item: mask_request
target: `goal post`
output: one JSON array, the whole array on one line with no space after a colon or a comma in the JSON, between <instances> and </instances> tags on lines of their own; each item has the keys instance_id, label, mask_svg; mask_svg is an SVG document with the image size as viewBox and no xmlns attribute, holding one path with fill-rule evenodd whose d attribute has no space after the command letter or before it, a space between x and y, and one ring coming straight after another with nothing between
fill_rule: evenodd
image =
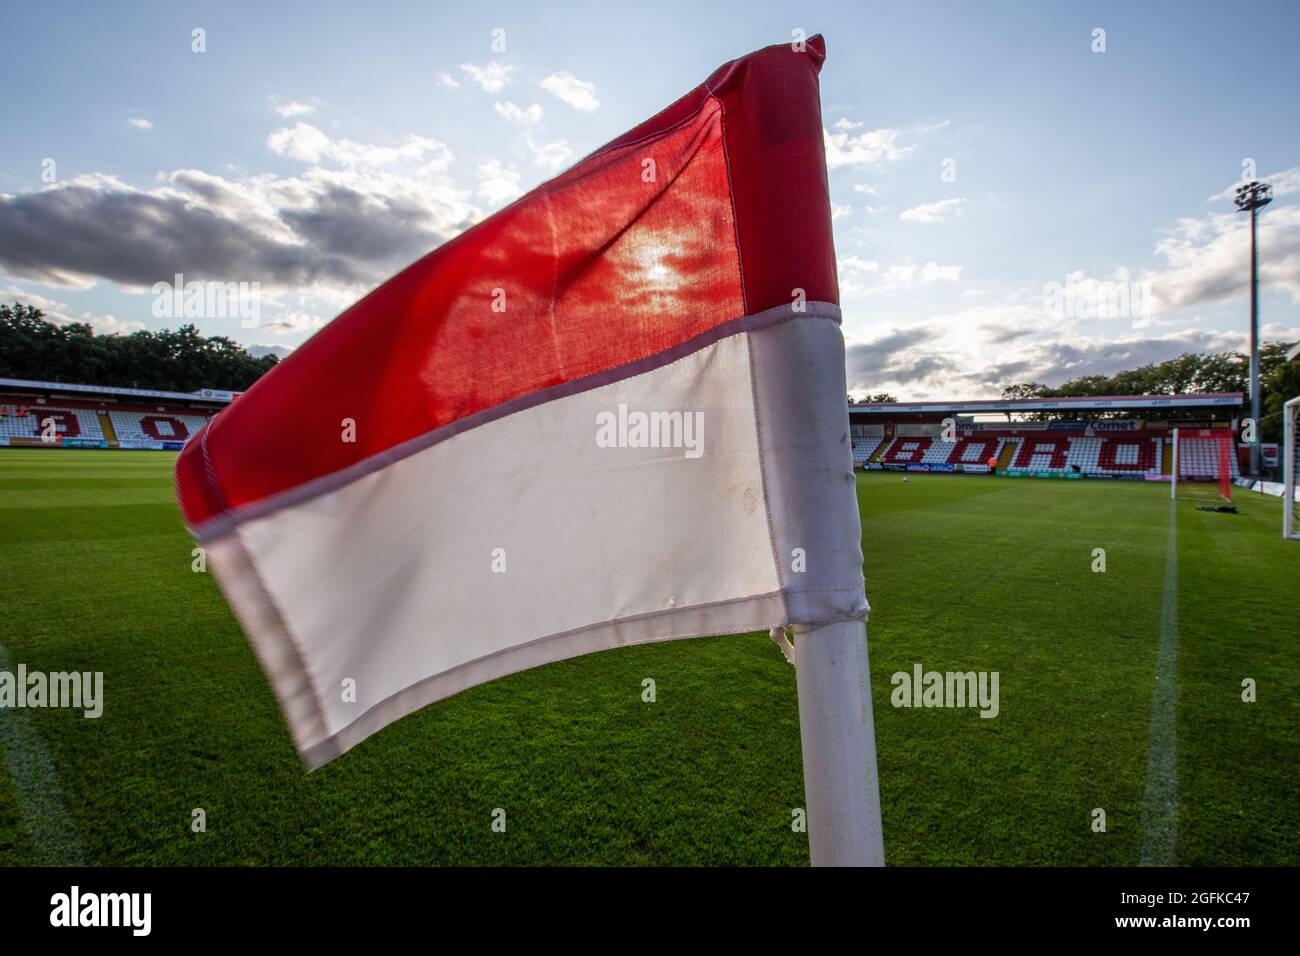
<instances>
[{"instance_id":1,"label":"goal post","mask_svg":"<svg viewBox=\"0 0 1300 956\"><path fill-rule=\"evenodd\" d=\"M1186 429L1174 428L1172 432L1171 474L1170 479L1171 499L1232 502L1232 467L1235 450L1232 430L1228 428Z\"/></svg>"},{"instance_id":2,"label":"goal post","mask_svg":"<svg viewBox=\"0 0 1300 956\"><path fill-rule=\"evenodd\" d=\"M1284 487L1283 496L1283 529L1284 537L1294 540L1300 540L1300 512L1298 508L1296 482L1300 468L1300 408L1300 395L1286 402L1284 406L1283 438Z\"/></svg>"}]
</instances>

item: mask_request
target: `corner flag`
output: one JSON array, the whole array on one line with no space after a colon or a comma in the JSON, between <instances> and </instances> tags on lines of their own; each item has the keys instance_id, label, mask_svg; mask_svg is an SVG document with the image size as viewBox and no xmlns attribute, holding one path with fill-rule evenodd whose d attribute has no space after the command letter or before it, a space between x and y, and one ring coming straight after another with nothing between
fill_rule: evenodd
<instances>
[{"instance_id":1,"label":"corner flag","mask_svg":"<svg viewBox=\"0 0 1300 956\"><path fill-rule=\"evenodd\" d=\"M188 443L176 467L179 503L279 700L303 761L317 768L406 714L477 684L528 668L598 650L680 638L851 622L865 668L865 596L818 85L825 45L818 38L771 47L725 65L676 103L404 270L348 309L235 401Z\"/></svg>"}]
</instances>

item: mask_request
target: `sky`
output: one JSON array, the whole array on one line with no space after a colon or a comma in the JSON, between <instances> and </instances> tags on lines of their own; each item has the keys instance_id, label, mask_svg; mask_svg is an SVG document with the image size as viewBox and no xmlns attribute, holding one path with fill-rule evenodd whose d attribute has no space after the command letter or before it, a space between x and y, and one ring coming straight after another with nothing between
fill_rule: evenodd
<instances>
[{"instance_id":1,"label":"sky","mask_svg":"<svg viewBox=\"0 0 1300 956\"><path fill-rule=\"evenodd\" d=\"M904 400L986 398L1013 381L1053 384L1195 352L1247 348L1249 327L1249 216L1235 211L1231 194L1244 176L1272 183L1275 201L1260 213L1260 319L1264 341L1300 340L1300 130L1294 101L1300 82L1298 3L650 3L17 3L0 4L0 142L0 299L39 305L55 322L87 321L103 334L195 324L204 332L284 355L387 277L670 103L726 61L763 46L821 32L829 49L820 84L851 393L889 392ZM188 280L258 283L257 315L171 317L152 287L179 272Z\"/></svg>"}]
</instances>

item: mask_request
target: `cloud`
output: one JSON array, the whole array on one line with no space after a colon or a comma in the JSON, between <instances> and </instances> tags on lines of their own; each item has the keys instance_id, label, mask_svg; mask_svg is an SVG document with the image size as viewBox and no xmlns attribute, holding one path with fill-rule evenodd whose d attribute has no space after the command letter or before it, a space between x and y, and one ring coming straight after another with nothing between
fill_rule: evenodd
<instances>
[{"instance_id":1,"label":"cloud","mask_svg":"<svg viewBox=\"0 0 1300 956\"><path fill-rule=\"evenodd\" d=\"M273 355L281 359L291 354L295 348L291 346L259 344L246 347L246 350L253 358L259 358L269 355Z\"/></svg>"},{"instance_id":2,"label":"cloud","mask_svg":"<svg viewBox=\"0 0 1300 956\"><path fill-rule=\"evenodd\" d=\"M924 204L905 210L899 214L899 220L925 224L946 222L960 213L960 206L968 200L961 198L952 198L932 203Z\"/></svg>"},{"instance_id":3,"label":"cloud","mask_svg":"<svg viewBox=\"0 0 1300 956\"><path fill-rule=\"evenodd\" d=\"M540 104L534 103L526 110L521 108L513 102L507 101L495 103L494 107L497 113L509 121L529 125L535 125L541 122L543 112Z\"/></svg>"},{"instance_id":4,"label":"cloud","mask_svg":"<svg viewBox=\"0 0 1300 956\"><path fill-rule=\"evenodd\" d=\"M596 95L595 84L580 79L566 71L558 71L539 81L539 86L570 106L581 111L591 111L599 108L600 102Z\"/></svg>"},{"instance_id":5,"label":"cloud","mask_svg":"<svg viewBox=\"0 0 1300 956\"><path fill-rule=\"evenodd\" d=\"M129 125L137 129L147 130L153 128L153 123L147 119L139 117L130 117L127 121Z\"/></svg>"},{"instance_id":6,"label":"cloud","mask_svg":"<svg viewBox=\"0 0 1300 956\"><path fill-rule=\"evenodd\" d=\"M325 323L321 316L302 312L296 311L289 313L285 316L262 322L260 327L265 331L275 334L301 333L321 328Z\"/></svg>"},{"instance_id":7,"label":"cloud","mask_svg":"<svg viewBox=\"0 0 1300 956\"><path fill-rule=\"evenodd\" d=\"M849 131L863 127L865 123L852 121L846 118L840 118L833 126L838 130Z\"/></svg>"},{"instance_id":8,"label":"cloud","mask_svg":"<svg viewBox=\"0 0 1300 956\"><path fill-rule=\"evenodd\" d=\"M853 135L846 129L833 133L823 130L827 165L830 169L878 164L887 161L897 161L913 151L914 146L900 144L901 130L881 128Z\"/></svg>"},{"instance_id":9,"label":"cloud","mask_svg":"<svg viewBox=\"0 0 1300 956\"><path fill-rule=\"evenodd\" d=\"M496 158L478 166L479 187L477 194L493 206L501 205L522 195L519 172L504 167Z\"/></svg>"},{"instance_id":10,"label":"cloud","mask_svg":"<svg viewBox=\"0 0 1300 956\"><path fill-rule=\"evenodd\" d=\"M564 140L538 144L528 137L525 142L532 155L535 165L551 170L558 170L567 164L573 155L573 151Z\"/></svg>"},{"instance_id":11,"label":"cloud","mask_svg":"<svg viewBox=\"0 0 1300 956\"><path fill-rule=\"evenodd\" d=\"M390 166L405 162L420 162L437 171L445 170L454 158L446 145L438 141L410 134L400 146L392 147L363 144L345 139L334 140L310 124L300 122L292 128L284 128L274 131L268 136L267 145L276 154L308 163L333 162L348 167L371 167Z\"/></svg>"},{"instance_id":12,"label":"cloud","mask_svg":"<svg viewBox=\"0 0 1300 956\"><path fill-rule=\"evenodd\" d=\"M275 105L275 110L280 117L287 119L310 114L316 110L315 106L297 101L281 101L277 98L272 98Z\"/></svg>"},{"instance_id":13,"label":"cloud","mask_svg":"<svg viewBox=\"0 0 1300 956\"><path fill-rule=\"evenodd\" d=\"M126 334L146 329L143 322L131 320L119 320L111 315L100 315L84 311L79 315L71 315L71 307L65 303L10 285L0 289L0 301L6 304L17 302L40 309L47 321L57 326L79 323L90 325L96 334Z\"/></svg>"},{"instance_id":14,"label":"cloud","mask_svg":"<svg viewBox=\"0 0 1300 956\"><path fill-rule=\"evenodd\" d=\"M297 176L258 175L227 178L198 170L178 170L160 176L160 185L145 191L107 175L91 174L28 193L0 196L0 273L49 285L85 289L102 277L134 292L182 272L188 280L261 282L264 295L278 288L301 290L335 303L349 304L368 288L481 219L484 213L445 175L452 155L443 144L413 135L394 147L334 139L303 123L271 134L267 147L283 156L309 165Z\"/></svg>"},{"instance_id":15,"label":"cloud","mask_svg":"<svg viewBox=\"0 0 1300 956\"><path fill-rule=\"evenodd\" d=\"M1206 217L1182 219L1156 243L1155 253L1166 262L1166 268L1149 271L1142 278L1150 284L1152 310L1155 314L1207 306L1249 294L1249 217L1239 213L1215 213ZM1293 302L1300 302L1300 206L1267 207L1259 218L1259 262L1260 284L1263 290L1285 292Z\"/></svg>"},{"instance_id":16,"label":"cloud","mask_svg":"<svg viewBox=\"0 0 1300 956\"><path fill-rule=\"evenodd\" d=\"M439 71L437 75L437 80L440 86L447 89L457 89L461 86L447 71Z\"/></svg>"},{"instance_id":17,"label":"cloud","mask_svg":"<svg viewBox=\"0 0 1300 956\"><path fill-rule=\"evenodd\" d=\"M853 188L857 192L873 196L878 195L877 188L874 184L855 183Z\"/></svg>"},{"instance_id":18,"label":"cloud","mask_svg":"<svg viewBox=\"0 0 1300 956\"><path fill-rule=\"evenodd\" d=\"M895 328L874 339L851 342L846 349L846 369L849 391L860 392L880 391L885 384L895 386L906 385L957 372L959 368L950 357L940 353L927 352L923 347L938 342L942 335L942 330L928 325L900 329Z\"/></svg>"},{"instance_id":19,"label":"cloud","mask_svg":"<svg viewBox=\"0 0 1300 956\"><path fill-rule=\"evenodd\" d=\"M498 93L510 83L512 74L516 71L516 67L502 64L494 60L481 67L473 64L462 64L460 68L476 86L485 92L493 94Z\"/></svg>"},{"instance_id":20,"label":"cloud","mask_svg":"<svg viewBox=\"0 0 1300 956\"><path fill-rule=\"evenodd\" d=\"M832 221L837 220L849 216L852 212L852 206L845 204L832 204Z\"/></svg>"},{"instance_id":21,"label":"cloud","mask_svg":"<svg viewBox=\"0 0 1300 956\"><path fill-rule=\"evenodd\" d=\"M838 257L838 267L843 272L859 273L870 272L878 272L880 267L878 262L874 260L867 260L855 254L850 254Z\"/></svg>"},{"instance_id":22,"label":"cloud","mask_svg":"<svg viewBox=\"0 0 1300 956\"><path fill-rule=\"evenodd\" d=\"M930 260L919 266L911 260L891 265L881 270L878 263L872 260L861 260L856 256L846 256L839 260L841 270L851 273L847 282L841 277L841 292L846 296L861 296L893 293L916 284L927 285L937 282L955 282L961 279L962 266L943 266ZM857 281L857 277L868 271L879 272L881 281L877 285L867 286ZM854 260L862 264L869 264L870 269L855 267Z\"/></svg>"}]
</instances>

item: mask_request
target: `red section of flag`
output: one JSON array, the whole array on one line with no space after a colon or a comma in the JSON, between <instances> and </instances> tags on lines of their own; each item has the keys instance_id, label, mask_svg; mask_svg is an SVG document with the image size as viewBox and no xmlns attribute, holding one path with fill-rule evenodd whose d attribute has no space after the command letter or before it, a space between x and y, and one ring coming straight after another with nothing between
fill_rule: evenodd
<instances>
[{"instance_id":1,"label":"red section of flag","mask_svg":"<svg viewBox=\"0 0 1300 956\"><path fill-rule=\"evenodd\" d=\"M520 398L662 353L730 320L792 302L800 292L805 300L838 302L817 80L825 48L817 36L800 52L783 43L720 67L708 82L647 122L412 265L342 314L218 416L188 445L177 464L177 484L185 518L193 525L348 468L443 426Z\"/></svg>"}]
</instances>

